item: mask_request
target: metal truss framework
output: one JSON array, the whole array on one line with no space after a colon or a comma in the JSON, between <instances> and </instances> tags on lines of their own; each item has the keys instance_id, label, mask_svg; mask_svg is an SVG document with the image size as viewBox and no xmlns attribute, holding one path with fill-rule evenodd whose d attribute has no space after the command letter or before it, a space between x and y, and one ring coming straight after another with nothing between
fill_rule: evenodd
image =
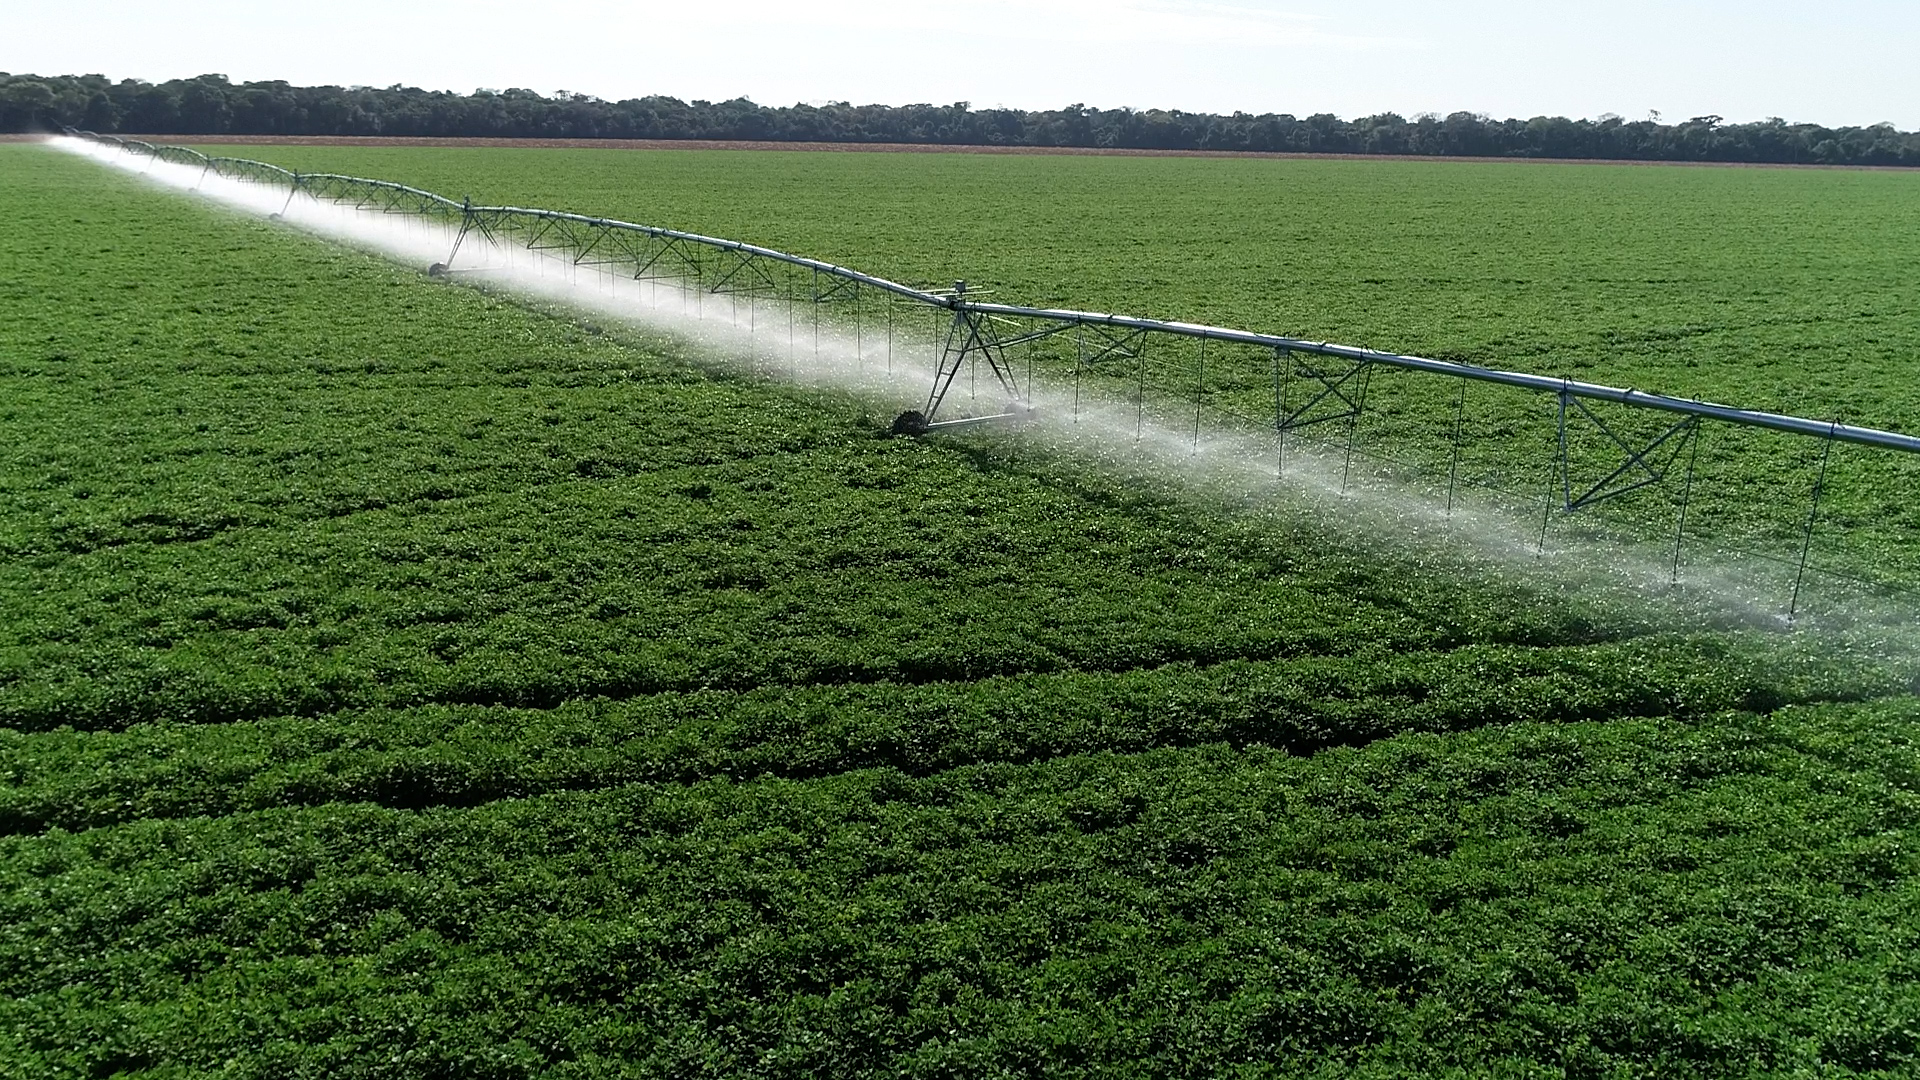
<instances>
[{"instance_id":1,"label":"metal truss framework","mask_svg":"<svg viewBox=\"0 0 1920 1080\"><path fill-rule=\"evenodd\" d=\"M1133 363L1139 370L1141 409L1146 398L1145 357L1150 341L1198 341L1194 428L1198 444L1208 342L1271 356L1273 406L1270 427L1280 438L1282 470L1287 436L1323 425L1343 426L1348 468L1374 372L1388 368L1460 379L1449 475L1449 513L1459 472L1459 438L1467 384L1488 384L1551 396L1557 403L1558 435L1549 511L1575 512L1665 481L1686 457L1673 562L1676 575L1702 425L1709 421L1821 439L1828 453L1836 441L1920 454L1920 437L1667 395L1345 345L1194 323L983 301L961 281L949 289L917 288L826 262L737 241L598 217L533 208L476 205L396 183L334 174L294 172L264 163L69 129L66 134L234 180L285 188L289 204L298 195L384 214L408 215L442 222L454 236L447 260L428 269L437 276L468 269L455 262L476 234L492 249L519 247L600 272L671 285L694 297L710 295L777 299L816 308L832 302L852 302L857 328L866 295L884 299L890 342L896 301L943 313L931 386L923 407L900 415L893 430L907 434L1024 415L1031 409L1031 351L1027 389L1022 391L1011 350L1072 333L1076 404L1080 374ZM947 416L959 373L982 366L1004 398L1004 407L984 415ZM1577 430L1594 434L1616 454L1616 467L1594 480L1575 480L1568 435ZM1674 418L1651 438L1630 436L1602 418L1598 405L1618 405ZM1813 487L1799 566L1801 578L1826 476L1823 451L1820 480Z\"/></svg>"}]
</instances>

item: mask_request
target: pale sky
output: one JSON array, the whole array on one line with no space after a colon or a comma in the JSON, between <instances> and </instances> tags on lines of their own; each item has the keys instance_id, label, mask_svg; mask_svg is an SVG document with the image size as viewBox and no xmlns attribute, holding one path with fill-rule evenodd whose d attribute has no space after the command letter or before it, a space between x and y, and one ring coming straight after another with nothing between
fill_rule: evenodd
<instances>
[{"instance_id":1,"label":"pale sky","mask_svg":"<svg viewBox=\"0 0 1920 1080\"><path fill-rule=\"evenodd\" d=\"M942 4L844 0L705 0L698 2L359 0L244 2L237 0L92 0L88 3L0 0L0 70L163 79L215 72L240 80L279 78L301 84L408 85L467 92L479 87L575 91L615 99L656 94L715 100L744 96L771 106L834 100L1054 108L1069 104L1357 116L1384 111L1594 117L1611 111L1636 120L1657 109L1668 122L1711 113L1739 122L1775 115L1833 125L1887 122L1920 129L1920 0L1609 0L1605 3L1502 0L1236 0L1190 3L1155 0L957 0Z\"/></svg>"}]
</instances>

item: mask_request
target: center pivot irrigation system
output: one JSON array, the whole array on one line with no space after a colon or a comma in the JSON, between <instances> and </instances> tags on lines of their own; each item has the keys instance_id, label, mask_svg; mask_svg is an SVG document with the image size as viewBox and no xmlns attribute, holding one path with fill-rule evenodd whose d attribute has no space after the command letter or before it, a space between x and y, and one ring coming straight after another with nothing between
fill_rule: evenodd
<instances>
[{"instance_id":1,"label":"center pivot irrigation system","mask_svg":"<svg viewBox=\"0 0 1920 1080\"><path fill-rule=\"evenodd\" d=\"M285 190L284 212L300 196L365 212L413 218L449 241L447 257L427 268L432 277L486 272L499 252L526 251L567 268L666 289L697 314L704 304L732 303L732 318L757 331L762 314L785 320L789 350L800 332L794 311L807 309L818 351L825 307L829 332L852 338L855 356L880 362L880 324L884 322L884 361L891 372L903 334L915 355L932 354L931 382L923 402L896 417L891 430L906 436L1033 415L1036 365L1078 411L1083 379L1128 397L1137 432L1152 418L1160 430L1190 422L1197 450L1204 416L1276 437L1276 469L1286 471L1287 438L1339 430L1344 440L1341 489L1353 467L1355 435L1377 373L1424 373L1458 380L1450 432L1442 439L1449 515L1463 477L1462 436L1469 385L1492 386L1545 395L1555 404L1553 459L1540 537L1555 510L1568 514L1680 476L1671 559L1676 581L1705 422L1818 440L1817 466L1794 558L1776 556L1794 569L1791 613L1797 607L1835 443L1920 454L1920 437L1844 423L1734 407L1675 396L1293 337L1177 321L989 302L959 281L950 288L918 288L818 260L727 239L591 216L532 208L475 205L397 183L335 174L297 172L256 161L68 129L66 135L224 178ZM933 316L924 337L914 314Z\"/></svg>"}]
</instances>

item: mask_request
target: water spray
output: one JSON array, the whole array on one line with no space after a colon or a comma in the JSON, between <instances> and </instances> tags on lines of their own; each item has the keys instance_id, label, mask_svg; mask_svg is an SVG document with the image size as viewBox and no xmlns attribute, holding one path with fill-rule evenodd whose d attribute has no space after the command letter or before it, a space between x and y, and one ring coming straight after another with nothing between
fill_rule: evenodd
<instances>
[{"instance_id":1,"label":"water spray","mask_svg":"<svg viewBox=\"0 0 1920 1080\"><path fill-rule=\"evenodd\" d=\"M916 287L748 243L598 217L530 208L474 205L396 183L325 173L298 173L253 160L205 156L190 149L71 132L54 144L111 164L139 167L147 178L412 263L436 280L467 279L667 330L764 373L916 403L893 418L891 434L919 438L972 427L1013 427L1102 460L1130 441L1135 459L1252 482L1277 478L1357 505L1379 500L1355 482L1359 427L1376 372L1403 372L1457 378L1443 503L1392 493L1394 513L1434 519L1456 535L1477 529L1485 549L1542 557L1553 520L1665 481L1686 461L1671 549L1656 560L1668 585L1678 584L1702 426L1708 422L1839 443L1920 454L1920 437L1567 379L1202 324L992 302L962 279L946 289ZM1461 452L1467 388L1472 384L1549 395L1557 408L1554 471L1537 538L1464 506ZM1576 426L1600 434L1617 464L1596 481L1575 483L1568 435ZM1825 452L1794 566L1789 619L1798 616L1825 473ZM1651 439L1615 429L1601 406L1671 417ZM1174 363L1195 345L1192 366L1162 387L1148 379L1153 363ZM869 364L868 331L885 324L885 364ZM1242 407L1271 376L1270 407L1264 417ZM917 310L932 319L926 339L901 334ZM1051 349L1041 365L1046 384L1036 383L1034 352ZM1265 361L1235 364L1208 348Z\"/></svg>"}]
</instances>

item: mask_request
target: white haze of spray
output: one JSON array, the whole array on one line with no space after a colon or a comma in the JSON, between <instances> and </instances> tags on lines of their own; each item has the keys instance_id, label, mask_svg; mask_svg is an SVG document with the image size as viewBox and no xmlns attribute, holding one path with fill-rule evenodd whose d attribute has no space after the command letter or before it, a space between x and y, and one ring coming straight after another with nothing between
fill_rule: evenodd
<instances>
[{"instance_id":1,"label":"white haze of spray","mask_svg":"<svg viewBox=\"0 0 1920 1080\"><path fill-rule=\"evenodd\" d=\"M1542 549L1540 511L1523 517L1471 500L1442 501L1430 493L1371 476L1354 483L1344 460L1289 444L1283 477L1276 477L1275 435L1170 426L1139 415L1134 403L1056 387L1029 387L1031 412L1019 427L1022 440L1122 473L1168 481L1307 518L1323 526L1331 543L1365 541L1416 553L1441 548L1475 554L1546 589L1596 591L1621 599L1651 598L1668 619L1779 625L1787 583L1767 567L1688 558L1681 588L1671 587L1669 554L1650 545L1593 544L1556 537ZM846 389L898 408L919 407L927 395L936 356L930 335L880 346L820 320L811 304L795 306L608 274L552 252L495 244L470 232L461 243L454 271L496 288L673 335L712 360L798 383ZM452 227L406 215L377 213L154 159L80 139L58 137L51 145L255 216L279 215L290 225L423 268L447 259L455 237ZM1846 623L1911 624L1903 605L1870 612L1858 607L1840 613ZM966 404L967 391L958 383L947 405Z\"/></svg>"}]
</instances>

